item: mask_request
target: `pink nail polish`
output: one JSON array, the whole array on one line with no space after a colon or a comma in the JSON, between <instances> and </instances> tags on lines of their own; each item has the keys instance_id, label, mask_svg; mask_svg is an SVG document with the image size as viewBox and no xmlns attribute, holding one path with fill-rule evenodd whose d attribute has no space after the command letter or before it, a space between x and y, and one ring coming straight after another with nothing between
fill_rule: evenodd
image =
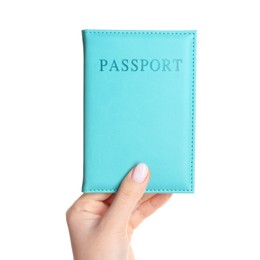
<instances>
[{"instance_id":1,"label":"pink nail polish","mask_svg":"<svg viewBox=\"0 0 260 260\"><path fill-rule=\"evenodd\" d=\"M143 180L145 180L148 173L148 166L144 163L140 163L136 165L133 172L132 171L132 176L131 176L134 181L138 183L141 183L145 181Z\"/></svg>"}]
</instances>

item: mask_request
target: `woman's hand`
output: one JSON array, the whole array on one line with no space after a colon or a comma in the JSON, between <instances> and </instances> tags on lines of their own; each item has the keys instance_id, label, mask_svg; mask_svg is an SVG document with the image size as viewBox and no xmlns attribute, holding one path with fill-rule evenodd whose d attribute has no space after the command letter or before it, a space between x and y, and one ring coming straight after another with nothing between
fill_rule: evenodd
<instances>
[{"instance_id":1,"label":"woman's hand","mask_svg":"<svg viewBox=\"0 0 260 260\"><path fill-rule=\"evenodd\" d=\"M70 235L73 254L75 260L133 260L134 256L130 244L133 231L144 219L152 214L170 198L172 194L144 194L146 188L150 177L150 171L146 164L140 163L133 167L122 182L117 193L93 194L82 194L66 212L66 217Z\"/></svg>"}]
</instances>

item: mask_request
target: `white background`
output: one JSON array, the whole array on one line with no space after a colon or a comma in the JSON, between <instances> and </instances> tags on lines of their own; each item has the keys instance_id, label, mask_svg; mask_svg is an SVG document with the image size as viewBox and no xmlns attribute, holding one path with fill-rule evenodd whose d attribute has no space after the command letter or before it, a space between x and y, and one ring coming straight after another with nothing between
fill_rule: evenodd
<instances>
[{"instance_id":1,"label":"white background","mask_svg":"<svg viewBox=\"0 0 260 260\"><path fill-rule=\"evenodd\" d=\"M0 259L64 259L72 259L70 244L65 218L65 211L81 193L83 154L83 53L81 29L161 29L178 30L197 29L197 87L195 195L177 194L163 207L141 225L135 232L132 243L137 260L234 259L260 259L260 202L260 159L260 123L260 97L259 93L260 81L260 36L258 1L143 1L139 0L125 1L53 1L1 1L0 10L0 169Z\"/></svg>"}]
</instances>

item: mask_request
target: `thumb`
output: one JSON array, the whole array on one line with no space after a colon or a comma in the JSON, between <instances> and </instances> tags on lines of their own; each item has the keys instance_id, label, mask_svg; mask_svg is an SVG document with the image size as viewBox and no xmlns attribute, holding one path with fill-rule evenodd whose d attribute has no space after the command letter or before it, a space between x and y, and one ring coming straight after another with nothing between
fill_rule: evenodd
<instances>
[{"instance_id":1,"label":"thumb","mask_svg":"<svg viewBox=\"0 0 260 260\"><path fill-rule=\"evenodd\" d=\"M123 227L128 224L131 214L140 199L143 195L148 184L150 176L150 171L148 167L145 163L139 163L133 168L132 168L122 182L109 209L107 211L103 219L106 223L109 222L109 224L118 226Z\"/></svg>"}]
</instances>

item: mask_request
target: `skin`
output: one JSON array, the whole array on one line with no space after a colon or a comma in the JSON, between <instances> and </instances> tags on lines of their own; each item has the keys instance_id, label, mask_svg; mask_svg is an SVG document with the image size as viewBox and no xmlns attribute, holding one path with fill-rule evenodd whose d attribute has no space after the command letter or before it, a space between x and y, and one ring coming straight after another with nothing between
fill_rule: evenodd
<instances>
[{"instance_id":1,"label":"skin","mask_svg":"<svg viewBox=\"0 0 260 260\"><path fill-rule=\"evenodd\" d=\"M150 171L148 167L148 173L145 179L142 183L136 183L132 177L133 167L125 177L116 193L94 194L82 194L66 212L66 218L68 226L73 254L75 260L134 260L134 255L131 246L131 239L134 229L139 226L142 221L155 212L159 208L168 201L172 194L144 194L150 178Z\"/></svg>"}]
</instances>

